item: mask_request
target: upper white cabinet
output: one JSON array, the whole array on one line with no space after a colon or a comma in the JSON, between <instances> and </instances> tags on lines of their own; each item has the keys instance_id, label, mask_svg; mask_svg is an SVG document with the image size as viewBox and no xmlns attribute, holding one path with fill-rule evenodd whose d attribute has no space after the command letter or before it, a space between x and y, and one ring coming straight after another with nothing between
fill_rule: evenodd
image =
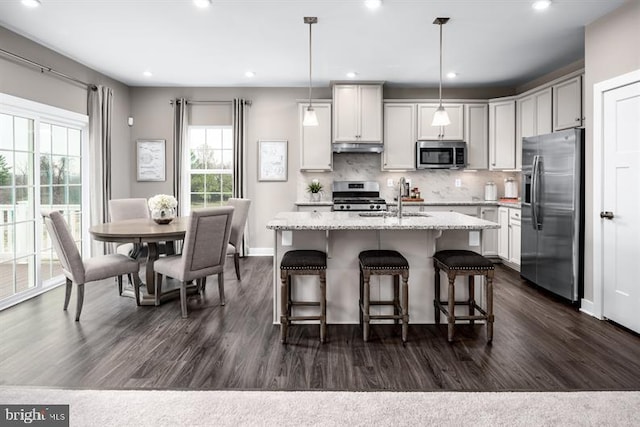
<instances>
[{"instance_id":1,"label":"upper white cabinet","mask_svg":"<svg viewBox=\"0 0 640 427\"><path fill-rule=\"evenodd\" d=\"M382 142L383 117L383 95L382 84L369 84L351 85L335 84L333 88L333 142Z\"/></svg>"},{"instance_id":2,"label":"upper white cabinet","mask_svg":"<svg viewBox=\"0 0 640 427\"><path fill-rule=\"evenodd\" d=\"M549 88L530 94L518 99L516 108L517 114L516 135L516 169L521 169L522 138L550 133L552 132L552 90L549 86Z\"/></svg>"},{"instance_id":3,"label":"upper white cabinet","mask_svg":"<svg viewBox=\"0 0 640 427\"><path fill-rule=\"evenodd\" d=\"M471 169L488 169L488 104L466 104L464 112L465 131L467 146L467 167Z\"/></svg>"},{"instance_id":4,"label":"upper white cabinet","mask_svg":"<svg viewBox=\"0 0 640 427\"><path fill-rule=\"evenodd\" d=\"M505 100L494 100L489 103L489 170L511 169L515 169L516 151L516 134L515 130L516 116L516 103L515 99L509 99Z\"/></svg>"},{"instance_id":5,"label":"upper white cabinet","mask_svg":"<svg viewBox=\"0 0 640 427\"><path fill-rule=\"evenodd\" d=\"M430 104L418 104L418 140L457 140L461 141L465 140L464 135L464 104L443 104L444 108L447 112L451 121L450 125L446 126L432 126L433 115L439 106L437 103Z\"/></svg>"},{"instance_id":6,"label":"upper white cabinet","mask_svg":"<svg viewBox=\"0 0 640 427\"><path fill-rule=\"evenodd\" d=\"M384 103L384 151L382 155L382 170L415 170L416 125L416 104L402 103Z\"/></svg>"},{"instance_id":7,"label":"upper white cabinet","mask_svg":"<svg viewBox=\"0 0 640 427\"><path fill-rule=\"evenodd\" d=\"M553 85L553 127L554 131L582 126L583 122L582 109L582 76L577 76L566 81Z\"/></svg>"},{"instance_id":8,"label":"upper white cabinet","mask_svg":"<svg viewBox=\"0 0 640 427\"><path fill-rule=\"evenodd\" d=\"M331 126L331 102L316 102L312 104L317 116L319 126L302 126L304 111L307 107L309 103L302 103L298 104L299 114L300 138L300 170L332 171L332 165Z\"/></svg>"}]
</instances>

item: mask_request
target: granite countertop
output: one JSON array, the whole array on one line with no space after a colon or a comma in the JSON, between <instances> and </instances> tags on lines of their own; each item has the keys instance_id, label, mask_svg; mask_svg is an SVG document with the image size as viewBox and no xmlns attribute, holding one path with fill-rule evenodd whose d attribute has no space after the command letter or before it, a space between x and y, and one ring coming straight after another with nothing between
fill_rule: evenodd
<instances>
[{"instance_id":1,"label":"granite countertop","mask_svg":"<svg viewBox=\"0 0 640 427\"><path fill-rule=\"evenodd\" d=\"M519 201L509 202L499 201L469 200L465 201L404 201L403 204L410 206L502 206L514 208L521 208L521 202ZM316 202L306 201L299 201L295 202L295 206L332 206L333 202L328 200L326 201L320 201ZM390 206L396 203L396 201L392 201L387 203Z\"/></svg>"},{"instance_id":2,"label":"granite countertop","mask_svg":"<svg viewBox=\"0 0 640 427\"><path fill-rule=\"evenodd\" d=\"M355 212L281 212L273 219L268 222L266 228L274 230L380 230L384 229L391 230L395 229L402 230L476 230L500 228L499 224L454 212L434 212L408 213L400 219L395 216L368 216L377 212L363 212L366 216L361 215Z\"/></svg>"}]
</instances>

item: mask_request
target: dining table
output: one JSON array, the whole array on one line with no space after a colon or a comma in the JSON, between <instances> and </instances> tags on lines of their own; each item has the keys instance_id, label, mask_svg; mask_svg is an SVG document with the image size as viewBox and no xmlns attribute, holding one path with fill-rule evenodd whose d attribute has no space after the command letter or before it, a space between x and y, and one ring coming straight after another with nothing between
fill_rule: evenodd
<instances>
[{"instance_id":1,"label":"dining table","mask_svg":"<svg viewBox=\"0 0 640 427\"><path fill-rule=\"evenodd\" d=\"M140 218L109 222L93 225L89 229L92 238L99 241L118 243L134 243L135 247L146 243L148 249L147 254L145 274L145 284L146 292L141 292L140 301L141 305L157 305L159 301L170 298L176 295L179 289L158 289L159 299L155 295L156 291L154 263L159 257L159 246L160 242L166 242L167 251L170 256L174 252L174 241L183 240L188 227L190 217L176 217L168 224L159 224L149 218Z\"/></svg>"}]
</instances>

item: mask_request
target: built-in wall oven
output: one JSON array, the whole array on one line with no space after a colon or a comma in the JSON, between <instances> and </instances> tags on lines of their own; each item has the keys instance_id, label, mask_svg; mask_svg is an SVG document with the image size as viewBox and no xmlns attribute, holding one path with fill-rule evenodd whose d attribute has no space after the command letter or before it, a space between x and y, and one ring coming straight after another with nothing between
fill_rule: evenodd
<instances>
[{"instance_id":1,"label":"built-in wall oven","mask_svg":"<svg viewBox=\"0 0 640 427\"><path fill-rule=\"evenodd\" d=\"M416 169L457 169L466 167L466 143L463 141L433 141L419 140L416 144Z\"/></svg>"}]
</instances>

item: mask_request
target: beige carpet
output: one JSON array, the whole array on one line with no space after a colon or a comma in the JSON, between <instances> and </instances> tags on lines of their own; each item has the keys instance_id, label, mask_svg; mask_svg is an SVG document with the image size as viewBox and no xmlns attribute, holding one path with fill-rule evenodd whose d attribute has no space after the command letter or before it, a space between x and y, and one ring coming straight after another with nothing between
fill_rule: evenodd
<instances>
[{"instance_id":1,"label":"beige carpet","mask_svg":"<svg viewBox=\"0 0 640 427\"><path fill-rule=\"evenodd\" d=\"M347 425L352 426L424 426L428 425L463 426L640 426L640 392L572 392L568 393L528 392L474 393L449 392L301 392L231 391L130 391L47 389L0 387L0 404L69 404L71 426L268 426L308 426L312 425L337 426Z\"/></svg>"}]
</instances>

